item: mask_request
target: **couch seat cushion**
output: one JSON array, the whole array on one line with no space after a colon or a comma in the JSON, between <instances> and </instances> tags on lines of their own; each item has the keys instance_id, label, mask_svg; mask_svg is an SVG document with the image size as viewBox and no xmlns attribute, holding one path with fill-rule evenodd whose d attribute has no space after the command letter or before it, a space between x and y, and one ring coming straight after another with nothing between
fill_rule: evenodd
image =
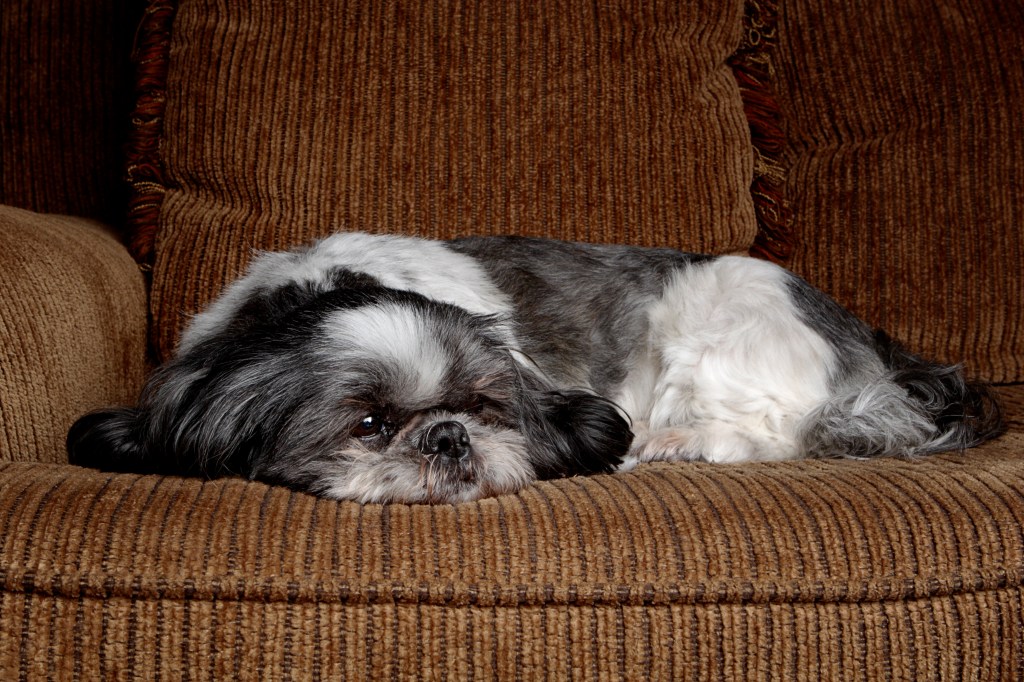
<instances>
[{"instance_id":1,"label":"couch seat cushion","mask_svg":"<svg viewBox=\"0 0 1024 682\"><path fill-rule=\"evenodd\" d=\"M814 461L754 465L661 464L642 466L632 473L539 483L515 495L455 506L364 505L334 502L235 479L211 481L104 474L67 466L0 464L0 617L24 634L0 639L0 664L26 659L61 670L76 664L88 671L127 670L146 678L187 665L194 672L244 670L267 650L263 673L270 677L346 671L379 676L421 665L459 677L514 674L543 663L554 675L592 669L673 678L722 674L749 680L767 672L788 678L810 675L828 679L883 672L897 660L909 680L932 678L943 669L972 669L988 680L1022 661L1024 561L1024 386L1002 391L1010 416L1010 433L974 451L913 461Z\"/></svg>"}]
</instances>

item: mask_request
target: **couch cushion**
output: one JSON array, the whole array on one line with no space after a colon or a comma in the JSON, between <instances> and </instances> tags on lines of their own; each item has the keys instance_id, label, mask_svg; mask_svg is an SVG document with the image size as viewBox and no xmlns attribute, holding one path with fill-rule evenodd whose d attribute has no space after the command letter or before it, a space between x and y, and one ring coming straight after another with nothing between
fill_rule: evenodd
<instances>
[{"instance_id":1,"label":"couch cushion","mask_svg":"<svg viewBox=\"0 0 1024 682\"><path fill-rule=\"evenodd\" d=\"M232 478L212 481L107 474L66 466L0 464L0 618L7 626L0 640L0 677L12 677L26 665L52 677L136 677L259 678L414 677L466 679L531 676L646 679L935 679L966 670L975 679L1012 679L1024 662L1024 387L1002 390L1012 432L972 452L916 460L826 461L724 465L693 463L643 465L631 473L537 483L518 494L453 506L362 505L330 501Z\"/></svg>"},{"instance_id":2,"label":"couch cushion","mask_svg":"<svg viewBox=\"0 0 1024 682\"><path fill-rule=\"evenodd\" d=\"M912 347L946 362L965 361L971 374L994 381L1024 381L1024 135L1020 135L1024 103L1024 4L997 0L960 0L938 3L922 0L828 3L828 10L814 0L791 0L782 14L777 55L779 100L789 129L791 164L785 189L794 213L791 266L875 325L885 328Z\"/></svg>"},{"instance_id":3,"label":"couch cushion","mask_svg":"<svg viewBox=\"0 0 1024 682\"><path fill-rule=\"evenodd\" d=\"M253 249L280 248L343 229L404 232L438 238L466 234L517 233L592 241L662 245L717 252L747 250L757 230L751 191L754 157L739 87L727 61L743 37L743 0L659 3L624 0L615 3L563 2L450 3L445 0L387 3L308 0L292 2L155 2L140 37L147 56L146 83L162 79L165 87L142 104L167 104L164 114L141 119L162 135L159 149L135 140L151 153L142 164L136 206L137 254L153 261L153 307L159 351L166 356L185 320L245 266Z\"/></svg>"},{"instance_id":4,"label":"couch cushion","mask_svg":"<svg viewBox=\"0 0 1024 682\"><path fill-rule=\"evenodd\" d=\"M89 219L44 215L0 205L0 461L66 462L65 437L72 422L85 411L136 400L146 371L147 304L144 279L133 259L109 230Z\"/></svg>"}]
</instances>

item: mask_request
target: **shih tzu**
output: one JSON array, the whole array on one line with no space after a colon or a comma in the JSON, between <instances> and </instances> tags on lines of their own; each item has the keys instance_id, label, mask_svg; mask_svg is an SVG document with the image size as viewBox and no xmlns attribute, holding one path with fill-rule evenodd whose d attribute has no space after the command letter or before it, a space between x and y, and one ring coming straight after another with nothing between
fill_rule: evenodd
<instances>
[{"instance_id":1,"label":"shih tzu","mask_svg":"<svg viewBox=\"0 0 1024 682\"><path fill-rule=\"evenodd\" d=\"M999 433L999 410L984 387L967 383L957 368L928 363L868 327L821 292L777 265L746 257L713 257L660 249L591 245L525 238L466 238L444 243L404 237L352 233L335 235L304 249L263 255L185 330L174 357L150 378L137 407L86 414L72 428L67 439L71 462L113 470L209 476L239 475L333 498L372 502L458 502L515 491L538 479L624 470L653 459L739 462L817 457L911 456L969 447Z\"/></svg>"}]
</instances>

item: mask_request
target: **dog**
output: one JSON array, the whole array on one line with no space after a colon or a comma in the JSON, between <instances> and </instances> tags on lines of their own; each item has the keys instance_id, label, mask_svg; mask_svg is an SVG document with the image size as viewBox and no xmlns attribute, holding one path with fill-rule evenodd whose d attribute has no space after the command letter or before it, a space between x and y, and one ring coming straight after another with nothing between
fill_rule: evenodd
<instances>
[{"instance_id":1,"label":"dog","mask_svg":"<svg viewBox=\"0 0 1024 682\"><path fill-rule=\"evenodd\" d=\"M71 428L67 440L70 462L108 470L213 477L236 475L327 497L363 502L454 503L514 492L536 480L622 471L657 459L730 463L833 457L916 456L973 446L1001 432L999 409L986 387L966 382L959 368L930 363L909 352L792 273L772 263L747 257L698 255L665 249L575 243L518 237L479 237L440 242L408 237L343 232L294 251L262 253L220 297L190 321L171 360L152 375L135 407L104 410L83 416Z\"/></svg>"}]
</instances>

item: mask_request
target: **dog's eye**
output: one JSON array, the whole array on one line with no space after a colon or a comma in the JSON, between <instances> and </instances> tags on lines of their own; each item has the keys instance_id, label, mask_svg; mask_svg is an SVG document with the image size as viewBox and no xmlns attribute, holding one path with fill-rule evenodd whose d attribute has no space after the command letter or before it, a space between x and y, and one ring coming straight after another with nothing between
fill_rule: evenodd
<instances>
[{"instance_id":1,"label":"dog's eye","mask_svg":"<svg viewBox=\"0 0 1024 682\"><path fill-rule=\"evenodd\" d=\"M385 427L385 422L380 416L371 414L364 417L355 427L352 432L352 435L358 438L372 438L381 434Z\"/></svg>"}]
</instances>

